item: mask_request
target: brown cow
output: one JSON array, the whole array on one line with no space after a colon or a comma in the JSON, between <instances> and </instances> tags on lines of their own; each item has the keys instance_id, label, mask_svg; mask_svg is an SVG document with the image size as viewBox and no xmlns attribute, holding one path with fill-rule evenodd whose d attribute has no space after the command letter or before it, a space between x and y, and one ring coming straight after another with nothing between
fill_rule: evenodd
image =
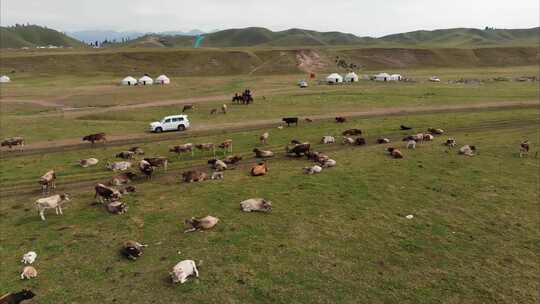
<instances>
[{"instance_id":1,"label":"brown cow","mask_svg":"<svg viewBox=\"0 0 540 304\"><path fill-rule=\"evenodd\" d=\"M403 154L397 149L393 147L390 147L386 149L394 159L401 159L403 158Z\"/></svg>"},{"instance_id":2,"label":"brown cow","mask_svg":"<svg viewBox=\"0 0 540 304\"><path fill-rule=\"evenodd\" d=\"M201 182L208 179L208 175L206 173L199 171L195 170L191 170L182 173L182 180L187 183L197 182Z\"/></svg>"},{"instance_id":3,"label":"brown cow","mask_svg":"<svg viewBox=\"0 0 540 304\"><path fill-rule=\"evenodd\" d=\"M227 152L232 153L233 145L233 140L232 139L228 139L226 140L218 146L219 148L223 150L224 154L224 156Z\"/></svg>"},{"instance_id":4,"label":"brown cow","mask_svg":"<svg viewBox=\"0 0 540 304\"><path fill-rule=\"evenodd\" d=\"M335 121L338 123L344 123L346 122L346 118L344 117L335 117Z\"/></svg>"},{"instance_id":5,"label":"brown cow","mask_svg":"<svg viewBox=\"0 0 540 304\"><path fill-rule=\"evenodd\" d=\"M13 146L20 146L20 150L21 152L24 151L24 146L25 142L23 137L14 137L12 138L8 138L1 142L1 146L3 147L7 145L11 152L11 150Z\"/></svg>"},{"instance_id":6,"label":"brown cow","mask_svg":"<svg viewBox=\"0 0 540 304\"><path fill-rule=\"evenodd\" d=\"M233 155L235 156L228 156L223 159L224 162L229 165L238 163L241 159L242 161L242 157L237 155Z\"/></svg>"},{"instance_id":7,"label":"brown cow","mask_svg":"<svg viewBox=\"0 0 540 304\"><path fill-rule=\"evenodd\" d=\"M268 166L266 162L264 162L256 165L251 168L250 172L252 176L262 176L267 174L268 170Z\"/></svg>"},{"instance_id":8,"label":"brown cow","mask_svg":"<svg viewBox=\"0 0 540 304\"><path fill-rule=\"evenodd\" d=\"M39 184L41 185L43 194L49 194L51 189L55 189L56 187L55 180L56 182L56 175L54 170L50 170L40 177Z\"/></svg>"},{"instance_id":9,"label":"brown cow","mask_svg":"<svg viewBox=\"0 0 540 304\"><path fill-rule=\"evenodd\" d=\"M91 143L93 146L96 141L101 141L106 142L106 134L104 133L96 133L98 134L93 134L85 136L84 136L82 140L91 142Z\"/></svg>"},{"instance_id":10,"label":"brown cow","mask_svg":"<svg viewBox=\"0 0 540 304\"><path fill-rule=\"evenodd\" d=\"M168 164L168 159L165 157L156 157L152 158L144 158L144 160L148 162L152 167L163 167L165 172L166 170L167 172Z\"/></svg>"},{"instance_id":11,"label":"brown cow","mask_svg":"<svg viewBox=\"0 0 540 304\"><path fill-rule=\"evenodd\" d=\"M206 143L202 144L196 144L195 146L198 150L205 151L212 151L214 156L215 156L215 144L211 143Z\"/></svg>"},{"instance_id":12,"label":"brown cow","mask_svg":"<svg viewBox=\"0 0 540 304\"><path fill-rule=\"evenodd\" d=\"M111 178L110 185L114 186L118 186L129 183L130 182L134 180L137 176L135 173L131 172L124 172L126 173L122 173Z\"/></svg>"},{"instance_id":13,"label":"brown cow","mask_svg":"<svg viewBox=\"0 0 540 304\"><path fill-rule=\"evenodd\" d=\"M190 152L191 152L192 156L194 156L194 145L191 143L185 143L187 144L179 145L175 146L169 149L169 152L176 153L179 155L183 153Z\"/></svg>"},{"instance_id":14,"label":"brown cow","mask_svg":"<svg viewBox=\"0 0 540 304\"><path fill-rule=\"evenodd\" d=\"M341 134L344 136L355 136L360 135L362 134L362 130L360 129L349 129L345 131Z\"/></svg>"}]
</instances>

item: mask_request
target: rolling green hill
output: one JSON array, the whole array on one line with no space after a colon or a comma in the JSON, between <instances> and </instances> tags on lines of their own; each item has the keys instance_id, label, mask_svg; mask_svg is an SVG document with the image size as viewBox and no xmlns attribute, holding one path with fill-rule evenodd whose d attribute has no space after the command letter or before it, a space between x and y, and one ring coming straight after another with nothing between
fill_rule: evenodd
<instances>
[{"instance_id":1,"label":"rolling green hill","mask_svg":"<svg viewBox=\"0 0 540 304\"><path fill-rule=\"evenodd\" d=\"M289 47L312 46L358 46L367 47L440 48L470 48L508 46L537 46L540 42L540 28L522 29L488 29L484 30L464 28L448 29L429 31L420 31L391 35L379 38L359 37L352 34L337 32L320 32L300 29L296 29L274 32L264 28L251 27L240 29L230 29L203 35L202 47ZM195 37L148 35L131 41L125 46L178 47L193 47Z\"/></svg>"},{"instance_id":2,"label":"rolling green hill","mask_svg":"<svg viewBox=\"0 0 540 304\"><path fill-rule=\"evenodd\" d=\"M14 48L29 47L46 46L50 45L68 47L83 47L85 44L62 33L55 30L35 25L17 25L19 26L5 27L0 27L0 48Z\"/></svg>"}]
</instances>

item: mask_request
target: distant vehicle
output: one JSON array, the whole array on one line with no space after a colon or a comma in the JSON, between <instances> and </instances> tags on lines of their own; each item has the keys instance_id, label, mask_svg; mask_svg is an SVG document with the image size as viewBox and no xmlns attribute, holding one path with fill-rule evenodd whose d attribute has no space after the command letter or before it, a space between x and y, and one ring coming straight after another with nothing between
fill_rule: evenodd
<instances>
[{"instance_id":1,"label":"distant vehicle","mask_svg":"<svg viewBox=\"0 0 540 304\"><path fill-rule=\"evenodd\" d=\"M174 115L165 117L160 121L150 123L150 132L160 133L166 131L183 131L190 127L190 123L187 115Z\"/></svg>"},{"instance_id":2,"label":"distant vehicle","mask_svg":"<svg viewBox=\"0 0 540 304\"><path fill-rule=\"evenodd\" d=\"M308 85L307 81L303 80L300 80L298 84L300 88L307 88L308 86Z\"/></svg>"},{"instance_id":3,"label":"distant vehicle","mask_svg":"<svg viewBox=\"0 0 540 304\"><path fill-rule=\"evenodd\" d=\"M441 82L440 78L437 77L437 76L433 76L429 78L429 81L434 82Z\"/></svg>"}]
</instances>

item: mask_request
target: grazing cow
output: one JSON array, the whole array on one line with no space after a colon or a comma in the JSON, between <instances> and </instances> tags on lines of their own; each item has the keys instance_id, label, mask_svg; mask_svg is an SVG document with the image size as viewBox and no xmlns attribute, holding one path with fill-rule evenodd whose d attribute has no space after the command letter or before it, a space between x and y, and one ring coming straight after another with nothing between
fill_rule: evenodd
<instances>
[{"instance_id":1,"label":"grazing cow","mask_svg":"<svg viewBox=\"0 0 540 304\"><path fill-rule=\"evenodd\" d=\"M21 262L24 264L33 264L35 261L37 257L37 253L33 251L30 251L23 255Z\"/></svg>"},{"instance_id":2,"label":"grazing cow","mask_svg":"<svg viewBox=\"0 0 540 304\"><path fill-rule=\"evenodd\" d=\"M428 128L427 131L433 135L440 135L444 134L444 130L443 129L433 128Z\"/></svg>"},{"instance_id":3,"label":"grazing cow","mask_svg":"<svg viewBox=\"0 0 540 304\"><path fill-rule=\"evenodd\" d=\"M235 164L242 160L242 157L237 155L233 155L235 156L229 156L225 157L223 161L228 165Z\"/></svg>"},{"instance_id":4,"label":"grazing cow","mask_svg":"<svg viewBox=\"0 0 540 304\"><path fill-rule=\"evenodd\" d=\"M208 164L212 166L212 168L216 170L217 171L223 171L227 170L227 165L224 161L216 159L212 159L208 161Z\"/></svg>"},{"instance_id":5,"label":"grazing cow","mask_svg":"<svg viewBox=\"0 0 540 304\"><path fill-rule=\"evenodd\" d=\"M121 254L126 258L131 260L135 260L143 255L143 249L148 246L146 244L142 244L136 241L131 240L127 240L123 245L121 249Z\"/></svg>"},{"instance_id":6,"label":"grazing cow","mask_svg":"<svg viewBox=\"0 0 540 304\"><path fill-rule=\"evenodd\" d=\"M318 152L313 151L309 151L311 152L306 153L306 158L307 156L308 160L311 160L315 162L321 163L327 161L329 158L330 157L326 155Z\"/></svg>"},{"instance_id":7,"label":"grazing cow","mask_svg":"<svg viewBox=\"0 0 540 304\"><path fill-rule=\"evenodd\" d=\"M21 152L25 150L24 149L25 141L23 137L14 137L12 138L8 138L2 141L1 144L2 147L7 146L11 150L13 146L20 146L20 150Z\"/></svg>"},{"instance_id":8,"label":"grazing cow","mask_svg":"<svg viewBox=\"0 0 540 304\"><path fill-rule=\"evenodd\" d=\"M337 163L335 160L331 159L325 159L320 162L322 168L326 168L335 167Z\"/></svg>"},{"instance_id":9,"label":"grazing cow","mask_svg":"<svg viewBox=\"0 0 540 304\"><path fill-rule=\"evenodd\" d=\"M367 144L367 142L365 138L356 138L355 143L355 145L362 146Z\"/></svg>"},{"instance_id":10,"label":"grazing cow","mask_svg":"<svg viewBox=\"0 0 540 304\"><path fill-rule=\"evenodd\" d=\"M343 139L342 143L345 145L352 145L356 142L355 141L353 138L349 137L343 137Z\"/></svg>"},{"instance_id":11,"label":"grazing cow","mask_svg":"<svg viewBox=\"0 0 540 304\"><path fill-rule=\"evenodd\" d=\"M227 112L228 108L226 104L224 104L221 106L221 110L223 114L227 114Z\"/></svg>"},{"instance_id":12,"label":"grazing cow","mask_svg":"<svg viewBox=\"0 0 540 304\"><path fill-rule=\"evenodd\" d=\"M412 135L409 135L405 137L401 140L407 142L412 140L415 141L416 141L416 137Z\"/></svg>"},{"instance_id":13,"label":"grazing cow","mask_svg":"<svg viewBox=\"0 0 540 304\"><path fill-rule=\"evenodd\" d=\"M164 171L167 171L168 165L168 159L165 157L155 157L153 158L144 158L144 160L148 162L153 167L163 167Z\"/></svg>"},{"instance_id":14,"label":"grazing cow","mask_svg":"<svg viewBox=\"0 0 540 304\"><path fill-rule=\"evenodd\" d=\"M52 188L54 190L56 187L56 175L54 170L51 170L47 172L42 176L41 176L39 180L39 184L41 185L43 195L44 194L49 194Z\"/></svg>"},{"instance_id":15,"label":"grazing cow","mask_svg":"<svg viewBox=\"0 0 540 304\"><path fill-rule=\"evenodd\" d=\"M400 125L400 130L411 130L412 128L413 127L409 127L404 125Z\"/></svg>"},{"instance_id":16,"label":"grazing cow","mask_svg":"<svg viewBox=\"0 0 540 304\"><path fill-rule=\"evenodd\" d=\"M345 130L342 134L344 136L353 136L362 135L362 130L360 129L347 129L349 130Z\"/></svg>"},{"instance_id":17,"label":"grazing cow","mask_svg":"<svg viewBox=\"0 0 540 304\"><path fill-rule=\"evenodd\" d=\"M182 180L187 183L197 182L201 182L208 179L208 175L205 173L200 171L194 170L189 170L191 171L183 172L182 175Z\"/></svg>"},{"instance_id":18,"label":"grazing cow","mask_svg":"<svg viewBox=\"0 0 540 304\"><path fill-rule=\"evenodd\" d=\"M455 138L451 137L449 138L448 138L444 144L445 145L451 148L454 148L455 147L457 143Z\"/></svg>"},{"instance_id":19,"label":"grazing cow","mask_svg":"<svg viewBox=\"0 0 540 304\"><path fill-rule=\"evenodd\" d=\"M225 156L226 152L232 153L233 151L233 141L232 139L228 139L226 140L218 146L219 148L223 150Z\"/></svg>"},{"instance_id":20,"label":"grazing cow","mask_svg":"<svg viewBox=\"0 0 540 304\"><path fill-rule=\"evenodd\" d=\"M24 301L31 299L35 297L35 295L32 291L27 289L24 289L20 292L14 293L10 293L6 294L1 297L0 298L0 304L19 304L23 302Z\"/></svg>"},{"instance_id":21,"label":"grazing cow","mask_svg":"<svg viewBox=\"0 0 540 304\"><path fill-rule=\"evenodd\" d=\"M391 147L390 146L387 150L394 159L402 159L404 157L402 153L402 152L395 148Z\"/></svg>"},{"instance_id":22,"label":"grazing cow","mask_svg":"<svg viewBox=\"0 0 540 304\"><path fill-rule=\"evenodd\" d=\"M241 202L240 205L242 211L247 212L264 212L268 213L272 211L272 204L271 202L261 198L253 198Z\"/></svg>"},{"instance_id":23,"label":"grazing cow","mask_svg":"<svg viewBox=\"0 0 540 304\"><path fill-rule=\"evenodd\" d=\"M32 266L25 266L20 276L21 278L21 280L34 278L37 277L37 270Z\"/></svg>"},{"instance_id":24,"label":"grazing cow","mask_svg":"<svg viewBox=\"0 0 540 304\"><path fill-rule=\"evenodd\" d=\"M252 150L255 154L257 158L270 158L274 156L274 153L272 151L268 150L263 150L256 148Z\"/></svg>"},{"instance_id":25,"label":"grazing cow","mask_svg":"<svg viewBox=\"0 0 540 304\"><path fill-rule=\"evenodd\" d=\"M223 180L224 178L224 173L222 172L216 171L212 173L211 178L213 180Z\"/></svg>"},{"instance_id":26,"label":"grazing cow","mask_svg":"<svg viewBox=\"0 0 540 304\"><path fill-rule=\"evenodd\" d=\"M306 174L314 174L321 173L322 171L322 167L317 165L313 165L315 166L307 167L303 168L303 169Z\"/></svg>"},{"instance_id":27,"label":"grazing cow","mask_svg":"<svg viewBox=\"0 0 540 304\"><path fill-rule=\"evenodd\" d=\"M415 141L421 143L423 143L424 139L424 135L423 133L419 133L415 135L413 135Z\"/></svg>"},{"instance_id":28,"label":"grazing cow","mask_svg":"<svg viewBox=\"0 0 540 304\"><path fill-rule=\"evenodd\" d=\"M530 150L530 145L528 140L524 140L520 145L520 158L523 158L524 156L528 156L528 154Z\"/></svg>"},{"instance_id":29,"label":"grazing cow","mask_svg":"<svg viewBox=\"0 0 540 304\"><path fill-rule=\"evenodd\" d=\"M346 118L344 117L335 117L336 124L337 123L344 123L346 122Z\"/></svg>"},{"instance_id":30,"label":"grazing cow","mask_svg":"<svg viewBox=\"0 0 540 304\"><path fill-rule=\"evenodd\" d=\"M95 158L90 158L86 159L81 159L79 162L80 166L84 168L86 168L90 166L94 166L94 165L98 164L99 160Z\"/></svg>"},{"instance_id":31,"label":"grazing cow","mask_svg":"<svg viewBox=\"0 0 540 304\"><path fill-rule=\"evenodd\" d=\"M268 142L269 134L270 133L266 132L259 136L260 142L262 145L266 145Z\"/></svg>"},{"instance_id":32,"label":"grazing cow","mask_svg":"<svg viewBox=\"0 0 540 304\"><path fill-rule=\"evenodd\" d=\"M305 155L310 151L311 147L312 146L308 143L300 143L302 144L297 144L295 145L291 148L289 148L288 144L285 148L286 153L290 155L294 154L297 158L298 157Z\"/></svg>"},{"instance_id":33,"label":"grazing cow","mask_svg":"<svg viewBox=\"0 0 540 304\"><path fill-rule=\"evenodd\" d=\"M133 147L128 150L129 151L133 152L137 155L145 155L144 150L139 147Z\"/></svg>"},{"instance_id":34,"label":"grazing cow","mask_svg":"<svg viewBox=\"0 0 540 304\"><path fill-rule=\"evenodd\" d=\"M125 203L118 201L114 201L106 204L105 206L108 212L116 215L120 215L125 213L128 209L127 205Z\"/></svg>"},{"instance_id":35,"label":"grazing cow","mask_svg":"<svg viewBox=\"0 0 540 304\"><path fill-rule=\"evenodd\" d=\"M182 113L184 113L186 111L190 110L194 110L195 108L193 104L187 104L183 106Z\"/></svg>"},{"instance_id":36,"label":"grazing cow","mask_svg":"<svg viewBox=\"0 0 540 304\"><path fill-rule=\"evenodd\" d=\"M335 142L335 138L332 136L323 136L321 140L321 143L324 144L334 144Z\"/></svg>"},{"instance_id":37,"label":"grazing cow","mask_svg":"<svg viewBox=\"0 0 540 304\"><path fill-rule=\"evenodd\" d=\"M464 145L466 146L464 146L460 148L458 153L461 155L470 156L474 156L476 151L476 147L474 146Z\"/></svg>"},{"instance_id":38,"label":"grazing cow","mask_svg":"<svg viewBox=\"0 0 540 304\"><path fill-rule=\"evenodd\" d=\"M112 162L114 163L107 162L106 167L108 169L114 171L124 171L128 170L132 166L131 162L123 161L119 161L121 162Z\"/></svg>"},{"instance_id":39,"label":"grazing cow","mask_svg":"<svg viewBox=\"0 0 540 304\"><path fill-rule=\"evenodd\" d=\"M192 217L192 218L185 221L185 224L192 227L184 231L184 233L193 232L199 230L208 230L214 228L218 223L220 218L214 217L210 215L202 218L198 218Z\"/></svg>"},{"instance_id":40,"label":"grazing cow","mask_svg":"<svg viewBox=\"0 0 540 304\"><path fill-rule=\"evenodd\" d=\"M198 150L205 151L212 151L214 156L215 156L215 144L211 143L206 143L202 144L196 144L195 146Z\"/></svg>"},{"instance_id":41,"label":"grazing cow","mask_svg":"<svg viewBox=\"0 0 540 304\"><path fill-rule=\"evenodd\" d=\"M283 118L282 121L286 123L289 128L291 124L295 124L297 127L298 123L298 117L285 117L287 118Z\"/></svg>"},{"instance_id":42,"label":"grazing cow","mask_svg":"<svg viewBox=\"0 0 540 304\"><path fill-rule=\"evenodd\" d=\"M423 141L432 141L434 140L434 136L431 134L424 134L423 137Z\"/></svg>"},{"instance_id":43,"label":"grazing cow","mask_svg":"<svg viewBox=\"0 0 540 304\"><path fill-rule=\"evenodd\" d=\"M84 136L82 140L91 142L91 143L93 146L95 142L100 141L106 142L106 137L105 133L96 133L98 134L93 134L85 136Z\"/></svg>"},{"instance_id":44,"label":"grazing cow","mask_svg":"<svg viewBox=\"0 0 540 304\"><path fill-rule=\"evenodd\" d=\"M171 277L173 283L180 283L182 284L186 282L188 277L193 275L197 277L199 277L199 273L195 263L193 260L183 260L174 266L171 272L169 273Z\"/></svg>"},{"instance_id":45,"label":"grazing cow","mask_svg":"<svg viewBox=\"0 0 540 304\"><path fill-rule=\"evenodd\" d=\"M117 154L116 153L116 158L129 159L133 159L135 155L135 152L129 151L124 151Z\"/></svg>"},{"instance_id":46,"label":"grazing cow","mask_svg":"<svg viewBox=\"0 0 540 304\"><path fill-rule=\"evenodd\" d=\"M95 190L95 194L94 198L96 198L102 203L105 201L109 201L107 202L119 200L122 196L122 194L117 190L99 183L95 185L94 190Z\"/></svg>"},{"instance_id":47,"label":"grazing cow","mask_svg":"<svg viewBox=\"0 0 540 304\"><path fill-rule=\"evenodd\" d=\"M380 138L378 139L377 140L377 144L386 144L391 142L390 139L386 138Z\"/></svg>"},{"instance_id":48,"label":"grazing cow","mask_svg":"<svg viewBox=\"0 0 540 304\"><path fill-rule=\"evenodd\" d=\"M126 173L122 173L111 178L110 185L114 186L118 186L129 183L130 182L134 180L137 176L135 173L131 172L124 172Z\"/></svg>"},{"instance_id":49,"label":"grazing cow","mask_svg":"<svg viewBox=\"0 0 540 304\"><path fill-rule=\"evenodd\" d=\"M407 149L415 149L416 147L416 141L414 140L409 140L407 143Z\"/></svg>"},{"instance_id":50,"label":"grazing cow","mask_svg":"<svg viewBox=\"0 0 540 304\"><path fill-rule=\"evenodd\" d=\"M175 146L169 149L170 152L176 153L179 155L183 153L190 152L191 152L192 156L194 156L194 145L191 143L185 143L187 144L179 145Z\"/></svg>"},{"instance_id":51,"label":"grazing cow","mask_svg":"<svg viewBox=\"0 0 540 304\"><path fill-rule=\"evenodd\" d=\"M262 176L267 174L268 170L268 166L266 162L262 162L264 163L259 163L251 168L250 172L252 176Z\"/></svg>"},{"instance_id":52,"label":"grazing cow","mask_svg":"<svg viewBox=\"0 0 540 304\"><path fill-rule=\"evenodd\" d=\"M70 196L66 193L60 194L44 198L41 198L35 201L36 208L42 220L45 221L45 217L44 214L47 209L55 209L57 215L63 215L62 208L63 203L70 201Z\"/></svg>"},{"instance_id":53,"label":"grazing cow","mask_svg":"<svg viewBox=\"0 0 540 304\"><path fill-rule=\"evenodd\" d=\"M151 165L150 162L147 161L143 159L143 160L140 161L138 166L141 173L143 173L147 178L151 179L154 171L154 166Z\"/></svg>"}]
</instances>

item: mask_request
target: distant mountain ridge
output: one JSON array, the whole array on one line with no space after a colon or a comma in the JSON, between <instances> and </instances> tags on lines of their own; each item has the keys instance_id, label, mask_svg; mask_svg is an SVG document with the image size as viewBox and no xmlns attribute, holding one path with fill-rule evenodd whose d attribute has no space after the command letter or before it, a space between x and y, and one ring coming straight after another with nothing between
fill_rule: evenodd
<instances>
[{"instance_id":1,"label":"distant mountain ridge","mask_svg":"<svg viewBox=\"0 0 540 304\"><path fill-rule=\"evenodd\" d=\"M15 25L17 26L5 27L0 27L0 48L16 48L29 47L48 46L50 45L60 47L83 47L85 44L58 31L35 25Z\"/></svg>"},{"instance_id":2,"label":"distant mountain ridge","mask_svg":"<svg viewBox=\"0 0 540 304\"><path fill-rule=\"evenodd\" d=\"M87 43L98 41L100 42L105 40L112 41L116 40L120 41L123 39L127 39L132 40L147 35L176 36L194 36L206 33L198 29L194 29L186 32L184 31L167 31L156 33L147 32L129 31L98 30L90 30L78 31L66 32L71 37Z\"/></svg>"}]
</instances>

